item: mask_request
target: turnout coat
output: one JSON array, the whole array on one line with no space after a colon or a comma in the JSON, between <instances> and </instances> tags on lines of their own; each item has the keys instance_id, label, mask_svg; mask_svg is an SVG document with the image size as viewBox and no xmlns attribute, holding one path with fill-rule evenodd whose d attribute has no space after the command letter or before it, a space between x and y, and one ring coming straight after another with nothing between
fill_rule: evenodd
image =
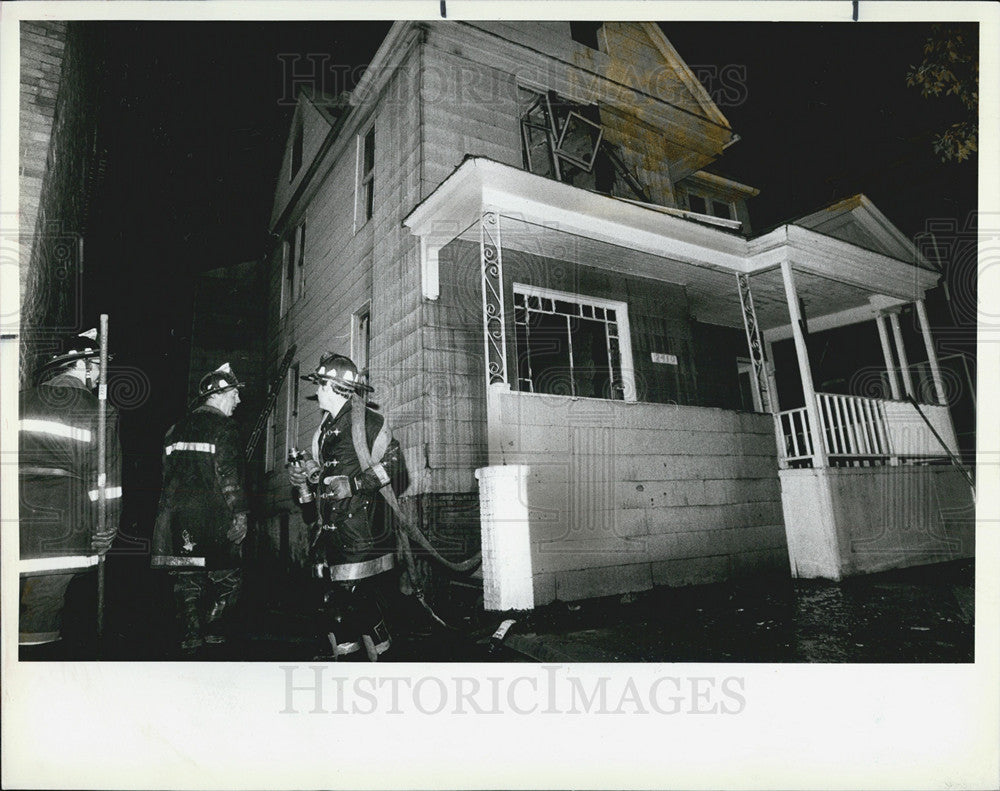
<instances>
[{"instance_id":1,"label":"turnout coat","mask_svg":"<svg viewBox=\"0 0 1000 791\"><path fill-rule=\"evenodd\" d=\"M163 441L163 483L153 537L153 567L185 569L207 569L234 568L240 565L240 546L226 536L236 516L249 510L244 483L244 461L236 422L213 407L202 404L169 429Z\"/></svg>"},{"instance_id":2,"label":"turnout coat","mask_svg":"<svg viewBox=\"0 0 1000 791\"><path fill-rule=\"evenodd\" d=\"M93 535L97 532L98 500L101 483L98 468L98 399L80 380L70 375L62 374L20 394L19 424L20 568L22 574L57 573L81 569L96 564L97 557L91 546ZM117 412L107 403L106 422L106 460L104 488L107 511L106 531L117 529L121 505L121 458Z\"/></svg>"},{"instance_id":3,"label":"turnout coat","mask_svg":"<svg viewBox=\"0 0 1000 791\"><path fill-rule=\"evenodd\" d=\"M368 576L368 571L385 570L382 566L370 569L359 563L395 552L395 537L379 489L390 484L397 493L406 489L409 480L399 443L391 434L383 416L371 408L365 410L365 433L372 460L371 468L362 469L352 438L353 402L348 402L335 417L327 413L313 437L312 452L322 469L313 503L303 504L303 518L318 531L313 546L313 563L316 576L346 579ZM347 476L350 488L350 497L338 498L333 496L330 485L336 476ZM353 563L356 568L337 571L335 566ZM383 565L391 564L391 556Z\"/></svg>"}]
</instances>

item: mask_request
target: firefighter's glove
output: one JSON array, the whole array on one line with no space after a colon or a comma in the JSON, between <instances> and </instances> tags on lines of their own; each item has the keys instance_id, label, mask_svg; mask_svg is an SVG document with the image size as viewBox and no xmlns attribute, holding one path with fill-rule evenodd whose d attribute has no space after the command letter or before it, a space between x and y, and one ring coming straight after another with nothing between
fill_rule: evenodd
<instances>
[{"instance_id":1,"label":"firefighter's glove","mask_svg":"<svg viewBox=\"0 0 1000 791\"><path fill-rule=\"evenodd\" d=\"M288 478L291 486L297 489L300 488L308 482L308 473L303 465L289 465L287 469L288 471Z\"/></svg>"},{"instance_id":2,"label":"firefighter's glove","mask_svg":"<svg viewBox=\"0 0 1000 791\"><path fill-rule=\"evenodd\" d=\"M226 534L228 539L235 544L241 543L247 535L247 513L239 513L234 516L232 525Z\"/></svg>"},{"instance_id":3,"label":"firefighter's glove","mask_svg":"<svg viewBox=\"0 0 1000 791\"><path fill-rule=\"evenodd\" d=\"M111 530L95 532L92 537L91 544L91 551L102 555L107 553L111 547L116 534L115 529L109 529Z\"/></svg>"},{"instance_id":4,"label":"firefighter's glove","mask_svg":"<svg viewBox=\"0 0 1000 791\"><path fill-rule=\"evenodd\" d=\"M323 488L324 496L337 500L349 498L353 495L350 480L346 475L336 475L334 476L328 476L323 479Z\"/></svg>"}]
</instances>

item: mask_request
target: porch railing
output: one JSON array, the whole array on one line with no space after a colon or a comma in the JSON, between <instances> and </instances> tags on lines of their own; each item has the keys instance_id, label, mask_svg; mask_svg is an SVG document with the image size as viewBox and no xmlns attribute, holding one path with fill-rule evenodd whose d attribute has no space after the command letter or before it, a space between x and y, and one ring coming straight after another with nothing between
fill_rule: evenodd
<instances>
[{"instance_id":1,"label":"porch railing","mask_svg":"<svg viewBox=\"0 0 1000 791\"><path fill-rule=\"evenodd\" d=\"M776 416L779 436L783 438L784 460L791 466L804 466L807 461L810 465L814 454L812 434L809 428L808 414L805 407L780 412Z\"/></svg>"},{"instance_id":2,"label":"porch railing","mask_svg":"<svg viewBox=\"0 0 1000 791\"><path fill-rule=\"evenodd\" d=\"M817 392L816 397L823 427L824 445L829 457L873 458L888 458L891 454L885 416L882 402L877 399Z\"/></svg>"},{"instance_id":3,"label":"porch railing","mask_svg":"<svg viewBox=\"0 0 1000 791\"><path fill-rule=\"evenodd\" d=\"M816 393L817 407L821 423L820 434L828 458L833 465L868 463L885 464L891 455L889 434L882 402L877 399L825 393ZM777 417L784 462L790 467L813 466L815 453L815 434L812 430L807 409L801 407L779 413Z\"/></svg>"},{"instance_id":4,"label":"porch railing","mask_svg":"<svg viewBox=\"0 0 1000 791\"><path fill-rule=\"evenodd\" d=\"M871 398L825 393L816 393L817 410L821 424L819 434L830 463L834 466L895 463L897 457L918 458L946 457L950 454L939 438L935 439L921 416L908 404ZM806 407L779 412L775 417L783 464L793 467L810 466L814 464L816 433L812 429ZM945 442L954 445L955 441L947 419L947 407L925 405L924 410L931 416Z\"/></svg>"}]
</instances>

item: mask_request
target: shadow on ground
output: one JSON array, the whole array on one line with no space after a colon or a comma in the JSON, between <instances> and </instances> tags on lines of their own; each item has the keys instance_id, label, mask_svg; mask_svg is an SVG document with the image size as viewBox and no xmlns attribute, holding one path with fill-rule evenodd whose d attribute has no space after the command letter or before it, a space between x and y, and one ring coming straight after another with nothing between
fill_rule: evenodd
<instances>
[{"instance_id":1,"label":"shadow on ground","mask_svg":"<svg viewBox=\"0 0 1000 791\"><path fill-rule=\"evenodd\" d=\"M382 660L402 662L850 662L855 663L974 662L974 562L961 561L863 576L839 582L793 580L781 574L710 585L670 588L572 603L553 603L529 613L495 613L483 611L481 589L455 579L434 590L435 611L453 628L440 627L411 597L388 596L394 646ZM99 645L92 637L96 597L93 576L79 580L67 612L65 642L20 655L25 659L177 660L169 584L165 577L151 574L143 558L115 558L108 565L105 639ZM276 578L248 571L243 599L225 645L208 647L196 658L202 661L310 661L327 651L309 587L293 576ZM502 644L491 647L490 636L504 618L516 619Z\"/></svg>"}]
</instances>

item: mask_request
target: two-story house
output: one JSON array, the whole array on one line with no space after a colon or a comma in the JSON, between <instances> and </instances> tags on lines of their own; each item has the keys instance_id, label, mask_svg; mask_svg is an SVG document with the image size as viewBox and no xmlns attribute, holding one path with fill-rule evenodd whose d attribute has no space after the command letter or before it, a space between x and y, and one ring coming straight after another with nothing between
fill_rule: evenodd
<instances>
[{"instance_id":1,"label":"two-story house","mask_svg":"<svg viewBox=\"0 0 1000 791\"><path fill-rule=\"evenodd\" d=\"M405 498L431 540L457 557L483 543L486 607L506 609L790 567L794 575L830 577L971 555L973 548L970 484L949 460L956 444L921 299L938 279L906 238L862 195L754 238L746 203L757 190L706 171L736 137L728 122L655 23L485 22L395 23L353 93L332 99L303 94L296 110L274 202L267 354L273 369L293 342L299 350L268 431L269 540L302 563L307 538L288 496L282 465L288 447L306 445L320 415L301 411L297 380L328 350L348 353L365 369L406 456L412 482ZM886 391L877 397L816 392L807 334L864 322L884 352ZM930 387L914 384L897 314L911 304L922 319ZM777 393L771 345L791 339L796 353L795 392Z\"/></svg>"}]
</instances>

